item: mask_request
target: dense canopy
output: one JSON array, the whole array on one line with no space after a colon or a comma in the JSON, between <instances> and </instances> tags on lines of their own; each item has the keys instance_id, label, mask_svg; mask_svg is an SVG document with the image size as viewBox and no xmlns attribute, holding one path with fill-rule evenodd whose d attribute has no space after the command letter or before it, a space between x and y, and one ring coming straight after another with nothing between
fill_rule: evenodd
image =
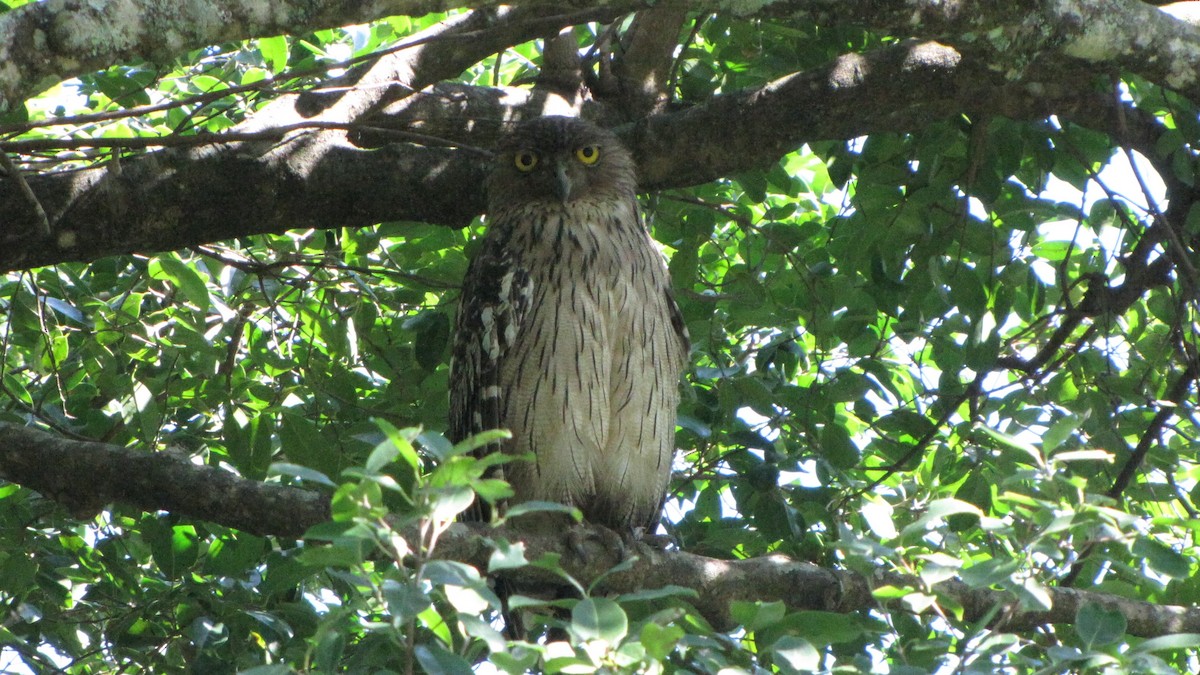
<instances>
[{"instance_id":1,"label":"dense canopy","mask_svg":"<svg viewBox=\"0 0 1200 675\"><path fill-rule=\"evenodd\" d=\"M1196 525L1200 500L1197 149L1200 134L1200 13L1185 1L1161 8L1135 0L802 0L475 4L307 1L0 0L0 478L0 668L21 672L656 672L1193 672L1200 668ZM693 345L681 388L675 469L661 528L670 543L623 557L589 539L582 557L554 534L454 521L471 500L507 494L468 450L445 442L449 349L460 280L485 228L483 183L493 142L514 119L576 113L614 130L635 155L647 224L663 251ZM556 586L568 641L508 640L497 630L494 582L508 577Z\"/></svg>"}]
</instances>

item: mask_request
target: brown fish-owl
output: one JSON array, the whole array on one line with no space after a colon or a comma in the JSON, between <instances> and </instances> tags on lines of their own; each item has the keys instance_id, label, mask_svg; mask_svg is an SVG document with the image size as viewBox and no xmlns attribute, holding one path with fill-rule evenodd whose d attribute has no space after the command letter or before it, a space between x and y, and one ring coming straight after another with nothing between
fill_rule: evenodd
<instances>
[{"instance_id":1,"label":"brown fish-owl","mask_svg":"<svg viewBox=\"0 0 1200 675\"><path fill-rule=\"evenodd\" d=\"M488 450L533 455L533 461L506 462L500 471L515 491L514 502L540 500L578 506L587 521L627 533L657 526L673 460L678 380L687 360L688 336L673 295L664 262L642 222L636 199L636 179L633 158L612 133L577 118L545 117L521 123L499 145L488 183L487 234L464 279L451 371L450 438L455 442L485 429L509 428L512 438ZM482 503L473 516L487 517Z\"/></svg>"}]
</instances>

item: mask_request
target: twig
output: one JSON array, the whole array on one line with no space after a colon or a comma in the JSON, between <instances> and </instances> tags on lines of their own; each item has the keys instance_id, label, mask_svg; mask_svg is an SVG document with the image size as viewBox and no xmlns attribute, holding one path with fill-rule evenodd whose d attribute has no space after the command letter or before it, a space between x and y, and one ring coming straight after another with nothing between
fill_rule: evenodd
<instances>
[{"instance_id":1,"label":"twig","mask_svg":"<svg viewBox=\"0 0 1200 675\"><path fill-rule=\"evenodd\" d=\"M1175 412L1176 404L1181 403L1198 374L1196 364L1192 362L1180 376L1168 392L1166 400L1173 405L1163 405L1151 420L1135 449L1129 456L1113 484L1106 494L1109 498L1118 499L1131 482L1165 423Z\"/></svg>"},{"instance_id":2,"label":"twig","mask_svg":"<svg viewBox=\"0 0 1200 675\"><path fill-rule=\"evenodd\" d=\"M1119 474L1105 495L1117 500L1132 481L1134 476L1169 418L1175 413L1176 405L1163 405L1150 422L1139 440L1138 444L1129 455ZM1196 363L1192 363L1180 376L1167 395L1167 400L1173 403L1180 402L1198 375ZM1081 551L1068 572L1058 581L1061 587L1071 587L1083 570L1084 565L1096 547L1096 542L1089 542Z\"/></svg>"},{"instance_id":3,"label":"twig","mask_svg":"<svg viewBox=\"0 0 1200 675\"><path fill-rule=\"evenodd\" d=\"M687 55L688 48L696 38L704 23L713 15L705 14L696 17L688 37L681 43L679 53L671 67L670 78L666 88L669 97L674 98L675 93L678 83L679 76L682 70L682 65Z\"/></svg>"}]
</instances>

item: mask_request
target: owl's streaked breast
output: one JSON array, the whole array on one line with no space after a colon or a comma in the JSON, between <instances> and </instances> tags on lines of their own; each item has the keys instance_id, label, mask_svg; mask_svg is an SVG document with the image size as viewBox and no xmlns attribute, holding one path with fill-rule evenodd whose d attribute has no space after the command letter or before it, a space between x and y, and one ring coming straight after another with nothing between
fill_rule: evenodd
<instances>
[{"instance_id":1,"label":"owl's streaked breast","mask_svg":"<svg viewBox=\"0 0 1200 675\"><path fill-rule=\"evenodd\" d=\"M656 517L669 476L673 444L678 375L685 357L684 348L669 321L655 320L668 315L670 298L662 291L668 280L661 257L639 222L632 199L612 209L585 201L518 216L507 244L530 274L532 285L531 309L500 372L503 423L514 433L511 452L533 452L536 462L508 464L505 475L521 500L547 500L575 504L590 521L617 527L649 526Z\"/></svg>"}]
</instances>

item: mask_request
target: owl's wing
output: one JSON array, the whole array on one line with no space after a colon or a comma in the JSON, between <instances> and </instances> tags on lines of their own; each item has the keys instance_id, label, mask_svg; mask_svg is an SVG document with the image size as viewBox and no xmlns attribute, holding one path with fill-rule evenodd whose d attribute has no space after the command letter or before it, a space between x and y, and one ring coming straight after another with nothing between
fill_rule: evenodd
<instances>
[{"instance_id":1,"label":"owl's wing","mask_svg":"<svg viewBox=\"0 0 1200 675\"><path fill-rule=\"evenodd\" d=\"M456 325L456 334L450 374L450 441L457 442L483 431L502 427L501 412L500 368L515 341L530 304L533 288L531 277L521 260L506 248L504 237L489 236L485 240L483 248L472 261L464 281ZM466 515L469 519L486 520L488 516L486 505L478 501ZM496 447L488 446L476 450L478 457L494 451ZM501 464L494 476L503 477ZM503 231L493 223L493 231Z\"/></svg>"}]
</instances>

